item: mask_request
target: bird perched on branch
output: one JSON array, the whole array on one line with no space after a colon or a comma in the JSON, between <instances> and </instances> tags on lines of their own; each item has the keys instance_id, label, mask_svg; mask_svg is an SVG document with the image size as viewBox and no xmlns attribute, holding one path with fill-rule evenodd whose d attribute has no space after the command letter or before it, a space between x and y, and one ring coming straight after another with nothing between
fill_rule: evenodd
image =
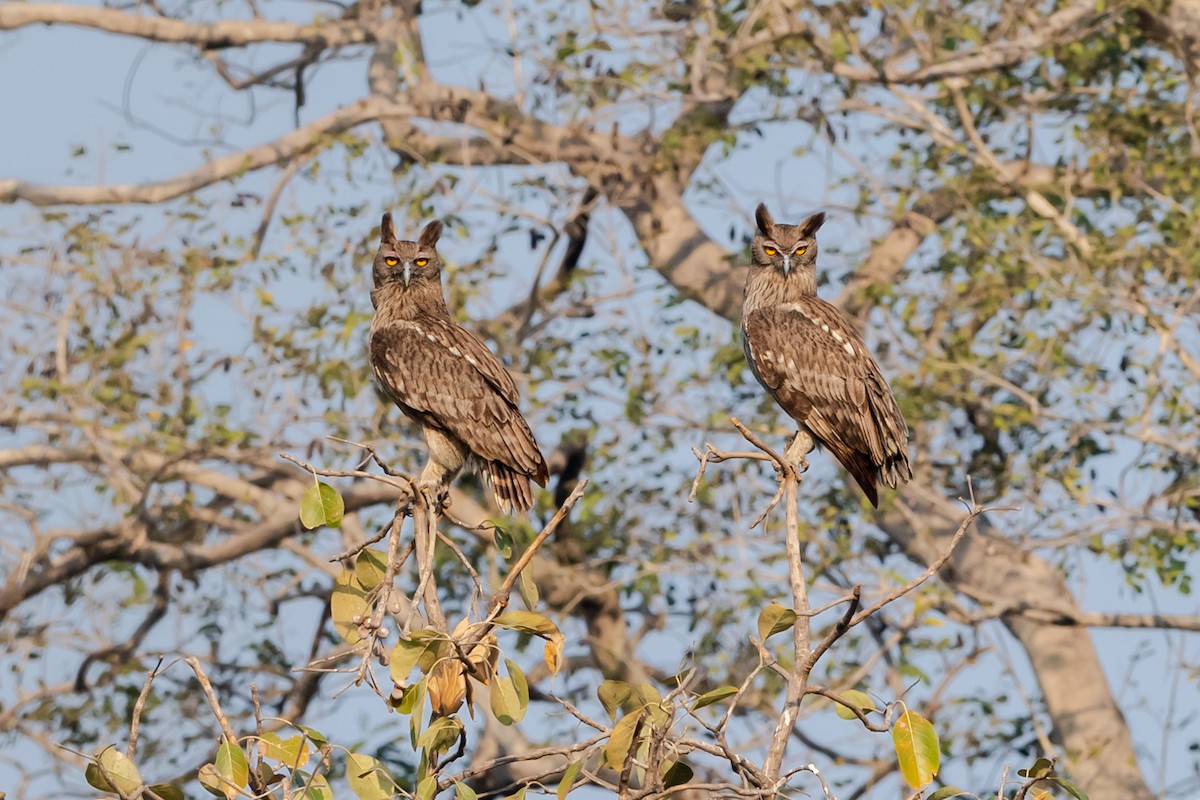
<instances>
[{"instance_id":1,"label":"bird perched on branch","mask_svg":"<svg viewBox=\"0 0 1200 800\"><path fill-rule=\"evenodd\" d=\"M435 247L443 229L441 221L428 222L416 242L398 240L390 212L382 217L381 243L373 264L374 288L370 296L375 310L370 337L370 361L378 384L403 412L422 427L430 458L419 479L442 493L464 465L478 469L491 488L502 511L529 510L533 502L530 479L545 487L548 475L546 464L527 422L518 408L518 390L507 371L481 340L452 320L441 286L441 262Z\"/></svg>"},{"instance_id":2,"label":"bird perched on branch","mask_svg":"<svg viewBox=\"0 0 1200 800\"><path fill-rule=\"evenodd\" d=\"M878 505L877 478L892 489L912 478L907 446L908 428L889 387L858 332L833 305L817 297L815 265L818 249L815 235L825 220L824 212L811 215L798 225L776 224L763 203L756 208L757 233L752 242L752 262L745 289L742 328L744 350L755 377L812 440L832 453L855 479L874 507Z\"/></svg>"}]
</instances>

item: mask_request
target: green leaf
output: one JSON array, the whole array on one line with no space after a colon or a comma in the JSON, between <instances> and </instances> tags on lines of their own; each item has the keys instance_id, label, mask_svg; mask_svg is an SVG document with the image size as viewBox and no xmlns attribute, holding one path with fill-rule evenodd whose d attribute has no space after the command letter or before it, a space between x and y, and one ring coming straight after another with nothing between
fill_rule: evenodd
<instances>
[{"instance_id":1,"label":"green leaf","mask_svg":"<svg viewBox=\"0 0 1200 800\"><path fill-rule=\"evenodd\" d=\"M557 796L558 800L563 800L571 790L577 777L581 771L584 763L582 758L570 764L564 772L559 782L557 790Z\"/></svg>"},{"instance_id":2,"label":"green leaf","mask_svg":"<svg viewBox=\"0 0 1200 800\"><path fill-rule=\"evenodd\" d=\"M562 635L555 623L542 615L532 611L511 611L499 615L494 621L497 626L545 638L561 638Z\"/></svg>"},{"instance_id":3,"label":"green leaf","mask_svg":"<svg viewBox=\"0 0 1200 800\"><path fill-rule=\"evenodd\" d=\"M322 525L332 528L340 527L344 513L344 502L337 490L322 482L317 482L305 489L300 502L300 520L305 529L313 529Z\"/></svg>"},{"instance_id":4,"label":"green leaf","mask_svg":"<svg viewBox=\"0 0 1200 800\"><path fill-rule=\"evenodd\" d=\"M327 739L322 733L315 729L304 725L297 726L297 728L307 735L308 739L313 742L316 747L320 748L328 743Z\"/></svg>"},{"instance_id":5,"label":"green leaf","mask_svg":"<svg viewBox=\"0 0 1200 800\"><path fill-rule=\"evenodd\" d=\"M148 787L148 792L151 792L161 800L187 800L182 790L172 784L155 784ZM148 793L145 797L151 797Z\"/></svg>"},{"instance_id":6,"label":"green leaf","mask_svg":"<svg viewBox=\"0 0 1200 800\"><path fill-rule=\"evenodd\" d=\"M931 723L902 704L902 711L892 727L892 736L901 772L908 784L914 789L921 789L930 783L940 767L940 747L936 731Z\"/></svg>"},{"instance_id":7,"label":"green leaf","mask_svg":"<svg viewBox=\"0 0 1200 800\"><path fill-rule=\"evenodd\" d=\"M389 667L392 680L400 686L405 686L409 675L414 667L419 667L422 674L427 674L438 661L445 641L439 638L423 637L417 638L415 633L406 638L399 639L393 648Z\"/></svg>"},{"instance_id":8,"label":"green leaf","mask_svg":"<svg viewBox=\"0 0 1200 800\"><path fill-rule=\"evenodd\" d=\"M696 710L719 702L738 693L738 687L732 686L724 686L709 691L703 694L696 699L691 710Z\"/></svg>"},{"instance_id":9,"label":"green leaf","mask_svg":"<svg viewBox=\"0 0 1200 800\"><path fill-rule=\"evenodd\" d=\"M422 695L425 685L424 679L413 686L403 687L401 697L399 701L395 706L396 710L402 714L412 714L416 707L417 701Z\"/></svg>"},{"instance_id":10,"label":"green leaf","mask_svg":"<svg viewBox=\"0 0 1200 800\"><path fill-rule=\"evenodd\" d=\"M637 728L639 721L643 720L646 712L638 711L627 715L617 722L612 731L603 751L606 763L615 770L620 771L623 767L630 751L634 746L634 732ZM643 732L646 727L643 723Z\"/></svg>"},{"instance_id":11,"label":"green leaf","mask_svg":"<svg viewBox=\"0 0 1200 800\"><path fill-rule=\"evenodd\" d=\"M1089 800L1088 795L1078 786L1065 778L1056 776L1052 779L1070 794L1077 800Z\"/></svg>"},{"instance_id":12,"label":"green leaf","mask_svg":"<svg viewBox=\"0 0 1200 800\"><path fill-rule=\"evenodd\" d=\"M490 693L490 705L494 716L502 725L511 725L522 720L529 704L529 696L527 680L520 667L508 659L504 660L509 673L509 677L495 676Z\"/></svg>"},{"instance_id":13,"label":"green leaf","mask_svg":"<svg viewBox=\"0 0 1200 800\"><path fill-rule=\"evenodd\" d=\"M953 786L947 786L939 789L929 796L927 800L947 800L953 797L968 795L966 791Z\"/></svg>"},{"instance_id":14,"label":"green leaf","mask_svg":"<svg viewBox=\"0 0 1200 800\"><path fill-rule=\"evenodd\" d=\"M670 764L663 775L663 780L664 788L670 788L688 783L692 778L694 774L692 769L687 764L677 761Z\"/></svg>"},{"instance_id":15,"label":"green leaf","mask_svg":"<svg viewBox=\"0 0 1200 800\"><path fill-rule=\"evenodd\" d=\"M632 687L624 681L605 679L596 690L598 698L610 718L615 720L617 712L622 708L632 695Z\"/></svg>"},{"instance_id":16,"label":"green leaf","mask_svg":"<svg viewBox=\"0 0 1200 800\"><path fill-rule=\"evenodd\" d=\"M218 774L228 782L222 784L222 789L226 797L231 800L240 794L239 790L246 788L249 777L249 767L245 753L240 747L225 741L218 749L215 761L215 766Z\"/></svg>"},{"instance_id":17,"label":"green leaf","mask_svg":"<svg viewBox=\"0 0 1200 800\"><path fill-rule=\"evenodd\" d=\"M369 549L360 552L355 561L355 575L361 587L369 592L381 583L386 574L387 562L387 555L383 551Z\"/></svg>"},{"instance_id":18,"label":"green leaf","mask_svg":"<svg viewBox=\"0 0 1200 800\"><path fill-rule=\"evenodd\" d=\"M455 782L455 793L458 800L478 800L478 795L471 787L464 783L460 782Z\"/></svg>"},{"instance_id":19,"label":"green leaf","mask_svg":"<svg viewBox=\"0 0 1200 800\"><path fill-rule=\"evenodd\" d=\"M457 741L463 730L463 723L455 716L449 716L434 720L420 736L417 742L417 747L426 749L432 752L441 752L447 749Z\"/></svg>"},{"instance_id":20,"label":"green leaf","mask_svg":"<svg viewBox=\"0 0 1200 800\"><path fill-rule=\"evenodd\" d=\"M504 799L506 800L525 800L528 784L521 786L515 793Z\"/></svg>"},{"instance_id":21,"label":"green leaf","mask_svg":"<svg viewBox=\"0 0 1200 800\"><path fill-rule=\"evenodd\" d=\"M513 551L513 536L504 528L497 526L493 528L493 538L494 544L497 550L503 558L507 559L511 558Z\"/></svg>"},{"instance_id":22,"label":"green leaf","mask_svg":"<svg viewBox=\"0 0 1200 800\"><path fill-rule=\"evenodd\" d=\"M1047 777L1052 773L1053 767L1053 761L1045 757L1041 757L1036 760L1033 765L1027 768L1018 770L1019 777L1034 778Z\"/></svg>"},{"instance_id":23,"label":"green leaf","mask_svg":"<svg viewBox=\"0 0 1200 800\"><path fill-rule=\"evenodd\" d=\"M366 598L366 590L359 584L354 571L344 570L336 580L330 600L331 616L336 631L349 645L362 641L358 631L361 620L371 614Z\"/></svg>"},{"instance_id":24,"label":"green leaf","mask_svg":"<svg viewBox=\"0 0 1200 800\"><path fill-rule=\"evenodd\" d=\"M347 781L350 788L360 800L388 800L394 793L394 785L388 772L378 760L368 755L352 752L347 754Z\"/></svg>"},{"instance_id":25,"label":"green leaf","mask_svg":"<svg viewBox=\"0 0 1200 800\"><path fill-rule=\"evenodd\" d=\"M520 667L516 663L506 657L505 664L516 690L518 700L523 708L527 707L529 702L529 691L527 678Z\"/></svg>"},{"instance_id":26,"label":"green leaf","mask_svg":"<svg viewBox=\"0 0 1200 800\"><path fill-rule=\"evenodd\" d=\"M437 788L437 779L434 775L429 775L419 781L415 797L415 800L431 800L436 792Z\"/></svg>"},{"instance_id":27,"label":"green leaf","mask_svg":"<svg viewBox=\"0 0 1200 800\"><path fill-rule=\"evenodd\" d=\"M855 707L859 708L864 712L873 711L877 709L872 698L864 692L856 690L847 690L841 694L842 698ZM835 703L834 708L835 712L840 718L848 720L854 720L859 719L857 715L840 703Z\"/></svg>"},{"instance_id":28,"label":"green leaf","mask_svg":"<svg viewBox=\"0 0 1200 800\"><path fill-rule=\"evenodd\" d=\"M757 626L760 640L765 642L766 639L775 634L787 630L792 627L797 617L796 612L773 601L761 611L757 622Z\"/></svg>"},{"instance_id":29,"label":"green leaf","mask_svg":"<svg viewBox=\"0 0 1200 800\"><path fill-rule=\"evenodd\" d=\"M85 770L85 779L92 787L104 792L119 792L125 794L132 794L143 784L135 764L111 744L97 753L93 762L88 764Z\"/></svg>"},{"instance_id":30,"label":"green leaf","mask_svg":"<svg viewBox=\"0 0 1200 800\"><path fill-rule=\"evenodd\" d=\"M489 695L490 705L493 715L502 725L509 726L521 720L524 715L524 710L519 706L515 688L511 679L505 676L498 676L494 679Z\"/></svg>"},{"instance_id":31,"label":"green leaf","mask_svg":"<svg viewBox=\"0 0 1200 800\"><path fill-rule=\"evenodd\" d=\"M520 573L518 580L518 591L523 603L527 609L532 610L537 607L540 597L536 584L530 574L530 570L526 569Z\"/></svg>"}]
</instances>

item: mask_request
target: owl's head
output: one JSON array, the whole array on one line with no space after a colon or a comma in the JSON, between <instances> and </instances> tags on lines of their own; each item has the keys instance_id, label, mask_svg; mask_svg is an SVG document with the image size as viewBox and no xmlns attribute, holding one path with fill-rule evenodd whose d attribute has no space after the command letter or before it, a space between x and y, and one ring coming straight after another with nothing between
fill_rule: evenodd
<instances>
[{"instance_id":1,"label":"owl's head","mask_svg":"<svg viewBox=\"0 0 1200 800\"><path fill-rule=\"evenodd\" d=\"M752 241L753 265L760 267L772 267L785 277L798 273L814 274L818 248L815 234L825 221L825 212L819 212L808 217L798 225L776 224L764 204L760 203L756 209L756 220L759 232Z\"/></svg>"},{"instance_id":2,"label":"owl's head","mask_svg":"<svg viewBox=\"0 0 1200 800\"><path fill-rule=\"evenodd\" d=\"M436 249L436 244L444 227L440 220L430 221L421 232L417 241L398 240L390 212L383 215L381 226L381 243L373 264L374 286L378 288L387 283L397 284L404 288L440 281L440 259Z\"/></svg>"}]
</instances>

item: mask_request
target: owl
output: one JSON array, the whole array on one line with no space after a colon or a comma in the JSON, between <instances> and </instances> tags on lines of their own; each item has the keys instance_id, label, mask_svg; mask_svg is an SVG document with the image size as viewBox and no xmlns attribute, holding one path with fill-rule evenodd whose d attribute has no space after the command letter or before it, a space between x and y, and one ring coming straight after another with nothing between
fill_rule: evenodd
<instances>
[{"instance_id":1,"label":"owl","mask_svg":"<svg viewBox=\"0 0 1200 800\"><path fill-rule=\"evenodd\" d=\"M390 212L382 217L381 242L373 263L372 320L369 349L372 371L382 391L412 420L421 426L430 457L419 479L443 493L464 466L478 470L492 490L498 505L505 512L528 510L534 501L530 481L546 486L547 466L530 428L520 411L517 387L507 371L481 340L453 320L441 286L441 262L436 246L444 226L436 219L425 226L416 242L398 240Z\"/></svg>"},{"instance_id":2,"label":"owl","mask_svg":"<svg viewBox=\"0 0 1200 800\"><path fill-rule=\"evenodd\" d=\"M745 289L742 328L744 350L754 375L775 400L817 444L832 453L853 476L874 507L878 506L877 479L892 489L913 478L907 450L908 428L891 390L860 335L836 307L818 297L815 267L818 247L815 235L825 220L824 212L811 215L798 225L776 224L764 204L756 208L757 233L752 242L752 262Z\"/></svg>"}]
</instances>

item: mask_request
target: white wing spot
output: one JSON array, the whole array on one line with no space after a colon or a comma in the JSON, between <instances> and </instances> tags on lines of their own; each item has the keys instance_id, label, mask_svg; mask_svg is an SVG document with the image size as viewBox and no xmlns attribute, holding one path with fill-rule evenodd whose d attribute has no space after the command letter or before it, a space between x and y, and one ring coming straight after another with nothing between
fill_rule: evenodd
<instances>
[{"instance_id":1,"label":"white wing spot","mask_svg":"<svg viewBox=\"0 0 1200 800\"><path fill-rule=\"evenodd\" d=\"M448 351L453 355L457 357L462 357L462 353L456 346L451 346Z\"/></svg>"},{"instance_id":2,"label":"white wing spot","mask_svg":"<svg viewBox=\"0 0 1200 800\"><path fill-rule=\"evenodd\" d=\"M844 342L843 347L847 352L850 356L855 356L856 354L854 347L848 342Z\"/></svg>"},{"instance_id":3,"label":"white wing spot","mask_svg":"<svg viewBox=\"0 0 1200 800\"><path fill-rule=\"evenodd\" d=\"M772 351L767 350L762 353L765 360L769 361L774 359L774 355Z\"/></svg>"},{"instance_id":4,"label":"white wing spot","mask_svg":"<svg viewBox=\"0 0 1200 800\"><path fill-rule=\"evenodd\" d=\"M788 358L787 363L789 370L796 370L796 365L793 359Z\"/></svg>"}]
</instances>

